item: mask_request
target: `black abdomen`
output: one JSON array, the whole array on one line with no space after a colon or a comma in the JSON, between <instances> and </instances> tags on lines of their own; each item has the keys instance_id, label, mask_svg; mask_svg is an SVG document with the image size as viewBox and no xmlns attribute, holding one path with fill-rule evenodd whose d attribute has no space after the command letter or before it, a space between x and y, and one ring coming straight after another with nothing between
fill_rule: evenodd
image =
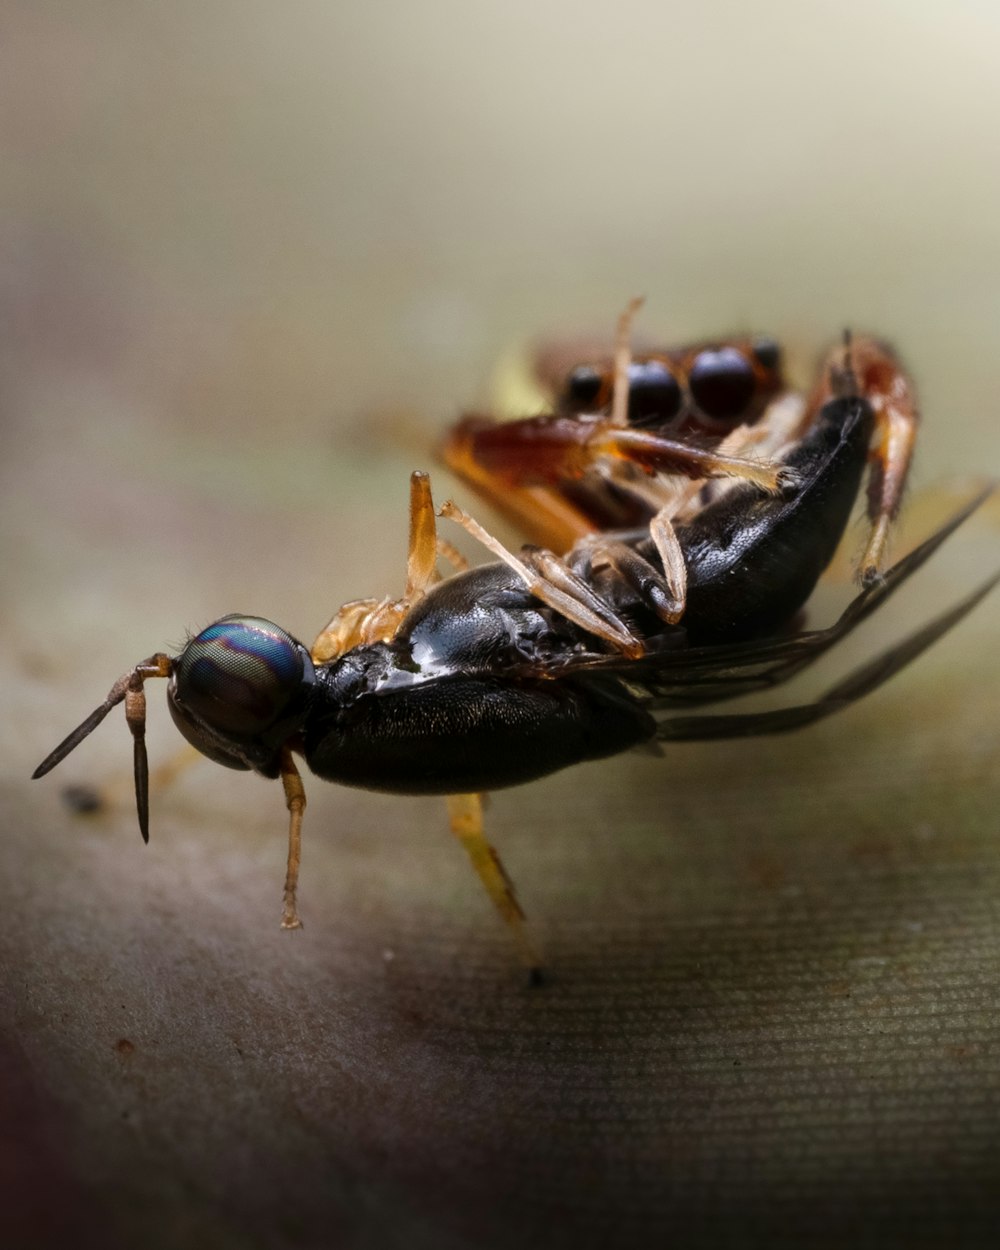
<instances>
[{"instance_id":1,"label":"black abdomen","mask_svg":"<svg viewBox=\"0 0 1000 1250\"><path fill-rule=\"evenodd\" d=\"M304 747L308 765L318 776L348 785L385 792L451 794L491 790L527 782L582 761L613 755L650 739L656 727L651 717L615 681L596 678L533 682L454 676L431 681L391 693L362 695L350 708L339 709L331 698L329 715L324 713L321 692L306 727Z\"/></svg>"},{"instance_id":2,"label":"black abdomen","mask_svg":"<svg viewBox=\"0 0 1000 1250\"><path fill-rule=\"evenodd\" d=\"M768 495L755 486L737 486L678 530L688 569L687 607L683 623L691 643L738 642L767 634L785 625L808 599L818 579L834 555L850 517L866 462L873 421L871 406L863 398L837 398L824 405L815 427L783 461L801 474L801 486L787 500Z\"/></svg>"}]
</instances>

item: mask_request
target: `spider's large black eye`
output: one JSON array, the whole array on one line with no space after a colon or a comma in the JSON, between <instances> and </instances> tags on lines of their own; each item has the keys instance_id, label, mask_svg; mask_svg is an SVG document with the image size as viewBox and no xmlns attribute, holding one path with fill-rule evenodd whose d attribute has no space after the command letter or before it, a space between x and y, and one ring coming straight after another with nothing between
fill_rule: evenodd
<instances>
[{"instance_id":1,"label":"spider's large black eye","mask_svg":"<svg viewBox=\"0 0 1000 1250\"><path fill-rule=\"evenodd\" d=\"M276 723L300 691L307 661L302 645L274 623L261 618L232 615L219 620L192 638L175 662L172 701L197 721L203 722L222 736L252 739Z\"/></svg>"},{"instance_id":2,"label":"spider's large black eye","mask_svg":"<svg viewBox=\"0 0 1000 1250\"><path fill-rule=\"evenodd\" d=\"M604 381L602 372L591 365L580 365L573 369L567 377L563 395L563 405L571 411L578 412L594 412L598 406Z\"/></svg>"},{"instance_id":3,"label":"spider's large black eye","mask_svg":"<svg viewBox=\"0 0 1000 1250\"><path fill-rule=\"evenodd\" d=\"M656 426L676 416L680 410L683 402L683 395L680 385L666 362L656 359L632 361L628 371L629 383L628 418L630 425L640 428Z\"/></svg>"},{"instance_id":4,"label":"spider's large black eye","mask_svg":"<svg viewBox=\"0 0 1000 1250\"><path fill-rule=\"evenodd\" d=\"M726 346L699 352L689 372L689 383L693 397L700 410L708 417L718 419L732 419L741 416L753 397L755 390L755 379L752 367L739 350Z\"/></svg>"},{"instance_id":5,"label":"spider's large black eye","mask_svg":"<svg viewBox=\"0 0 1000 1250\"><path fill-rule=\"evenodd\" d=\"M752 340L752 350L755 359L763 368L773 372L779 372L781 365L781 350L777 341L767 336L758 336Z\"/></svg>"}]
</instances>

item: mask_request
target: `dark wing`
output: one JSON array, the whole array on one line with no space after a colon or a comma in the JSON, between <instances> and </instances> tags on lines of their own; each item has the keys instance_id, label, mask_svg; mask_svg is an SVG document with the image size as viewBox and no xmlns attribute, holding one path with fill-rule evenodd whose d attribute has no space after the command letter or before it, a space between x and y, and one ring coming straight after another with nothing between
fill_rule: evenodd
<instances>
[{"instance_id":1,"label":"dark wing","mask_svg":"<svg viewBox=\"0 0 1000 1250\"><path fill-rule=\"evenodd\" d=\"M679 647L630 660L618 655L577 655L546 669L544 675L554 678L572 674L601 673L617 675L646 699L651 710L706 704L772 688L791 679L837 644L881 606L971 516L996 489L991 482L916 548L891 567L880 580L860 591L834 624L825 629L727 646ZM811 722L861 697L890 678L961 620L1000 580L1000 573L981 584L967 597L848 676L811 705L748 715L670 718L662 723L660 737L680 739L738 736L791 729Z\"/></svg>"}]
</instances>

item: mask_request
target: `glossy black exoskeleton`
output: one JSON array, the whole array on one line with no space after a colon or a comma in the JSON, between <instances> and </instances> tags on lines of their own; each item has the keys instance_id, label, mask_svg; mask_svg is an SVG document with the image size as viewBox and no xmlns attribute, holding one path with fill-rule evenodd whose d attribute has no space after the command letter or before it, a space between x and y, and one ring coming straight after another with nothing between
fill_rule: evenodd
<instances>
[{"instance_id":1,"label":"glossy black exoskeleton","mask_svg":"<svg viewBox=\"0 0 1000 1250\"><path fill-rule=\"evenodd\" d=\"M777 685L794 675L852 630L917 569L987 496L985 490L898 564L868 581L838 620L827 629L803 632L791 626L841 539L858 492L878 414L851 378L826 398L778 457L773 486L738 480L715 494L705 482L678 512L668 538L681 552L686 580L680 613L664 587L667 571L651 505L648 525L579 541L562 560L531 546L514 556L485 536L502 561L435 580L436 531L427 477L413 475L409 577L403 600L345 605L310 650L269 620L239 615L226 616L190 640L177 658L157 653L122 677L101 706L38 767L36 777L56 766L122 700L135 741L135 776L140 828L148 836L144 680L167 676L169 710L184 737L214 762L282 780L290 813L289 862L283 925L298 926L295 896L304 795L293 754L320 778L379 791L450 796L452 827L533 967L537 966L509 880L484 836L476 795L651 742L739 736L798 728L833 712L881 685L968 612L994 584L994 579L809 704L766 712L729 715L678 715L676 711ZM441 511L484 538L475 523L449 503Z\"/></svg>"}]
</instances>

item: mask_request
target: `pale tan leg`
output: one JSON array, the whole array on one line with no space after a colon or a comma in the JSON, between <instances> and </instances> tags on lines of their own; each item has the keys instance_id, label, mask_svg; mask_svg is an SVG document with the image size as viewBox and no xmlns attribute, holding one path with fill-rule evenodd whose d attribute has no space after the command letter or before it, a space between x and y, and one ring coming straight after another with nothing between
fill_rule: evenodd
<instances>
[{"instance_id":1,"label":"pale tan leg","mask_svg":"<svg viewBox=\"0 0 1000 1250\"><path fill-rule=\"evenodd\" d=\"M831 352L820 380L811 397L807 412L815 411L830 396L861 395L871 404L875 417L875 434L869 453L868 511L870 532L857 570L862 585L869 586L881 579L887 558L890 533L901 503L919 427L919 415L914 392L907 375L892 349L878 341L864 336L856 338L846 333L844 344Z\"/></svg>"},{"instance_id":2,"label":"pale tan leg","mask_svg":"<svg viewBox=\"0 0 1000 1250\"><path fill-rule=\"evenodd\" d=\"M686 605L687 576L684 555L671 520L670 509L664 508L650 522L650 535L662 563L666 583L676 606L672 615L667 618L672 623L679 621Z\"/></svg>"},{"instance_id":3,"label":"pale tan leg","mask_svg":"<svg viewBox=\"0 0 1000 1250\"><path fill-rule=\"evenodd\" d=\"M449 563L456 572L466 572L470 567L470 563L452 543L438 535L436 542L438 554Z\"/></svg>"},{"instance_id":4,"label":"pale tan leg","mask_svg":"<svg viewBox=\"0 0 1000 1250\"><path fill-rule=\"evenodd\" d=\"M579 566L595 573L603 567L609 568L636 591L642 601L667 623L674 624L683 612L683 602L678 602L661 571L624 542L598 537L575 549L574 556Z\"/></svg>"},{"instance_id":5,"label":"pale tan leg","mask_svg":"<svg viewBox=\"0 0 1000 1250\"><path fill-rule=\"evenodd\" d=\"M627 417L629 390L628 372L631 361L630 337L632 321L645 301L643 296L631 299L618 321L616 339L612 401L610 419L613 426L624 427L629 423Z\"/></svg>"},{"instance_id":6,"label":"pale tan leg","mask_svg":"<svg viewBox=\"0 0 1000 1250\"><path fill-rule=\"evenodd\" d=\"M541 960L525 929L525 917L516 897L513 886L496 851L486 838L483 829L482 800L479 794L449 795L447 799L451 831L466 849L474 869L501 916L510 929L532 982L537 983L541 978Z\"/></svg>"},{"instance_id":7,"label":"pale tan leg","mask_svg":"<svg viewBox=\"0 0 1000 1250\"><path fill-rule=\"evenodd\" d=\"M576 573L566 561L547 549L526 546L520 551L525 564L543 578L545 590L567 596L573 606L573 612L588 614L585 619L584 615L573 616L563 612L582 627L587 628L586 621L591 615L603 623L605 628L614 632L616 636L632 637L625 623L600 595L583 579Z\"/></svg>"},{"instance_id":8,"label":"pale tan leg","mask_svg":"<svg viewBox=\"0 0 1000 1250\"><path fill-rule=\"evenodd\" d=\"M870 535L859 565L859 577L863 585L869 585L881 577L886 563L891 527L899 509L916 439L917 426L915 410L890 400L875 406L877 436L873 451L869 496Z\"/></svg>"},{"instance_id":9,"label":"pale tan leg","mask_svg":"<svg viewBox=\"0 0 1000 1250\"><path fill-rule=\"evenodd\" d=\"M301 835L303 816L306 805L306 798L300 775L289 748L283 747L281 758L281 776L289 818L288 853L281 925L282 929L298 929L303 926L297 910L296 896L301 856Z\"/></svg>"},{"instance_id":10,"label":"pale tan leg","mask_svg":"<svg viewBox=\"0 0 1000 1250\"><path fill-rule=\"evenodd\" d=\"M544 573L514 555L478 523L449 500L441 506L440 515L456 522L514 571L533 595L582 629L604 639L627 656L637 657L643 654L643 644L611 610L598 600L571 570L550 553L537 550L531 554L532 562L545 564L549 560L559 563L565 575L557 578L560 584L553 584L547 568ZM584 586L586 596L580 595L576 586L570 587L569 578Z\"/></svg>"},{"instance_id":11,"label":"pale tan leg","mask_svg":"<svg viewBox=\"0 0 1000 1250\"><path fill-rule=\"evenodd\" d=\"M793 488L799 483L798 474L786 465L725 454L717 449L701 448L646 430L615 427L610 420L592 423L584 446L586 455L591 459L600 455L619 457L641 466L649 471L683 475L699 482L704 478L731 477L752 482L773 494Z\"/></svg>"}]
</instances>

